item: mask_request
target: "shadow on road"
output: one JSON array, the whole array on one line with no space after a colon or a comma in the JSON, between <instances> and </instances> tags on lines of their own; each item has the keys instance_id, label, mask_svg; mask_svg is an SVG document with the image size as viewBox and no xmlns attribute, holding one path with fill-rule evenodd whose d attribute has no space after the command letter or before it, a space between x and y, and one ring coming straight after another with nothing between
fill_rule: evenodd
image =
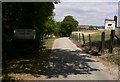
<instances>
[{"instance_id":1,"label":"shadow on road","mask_svg":"<svg viewBox=\"0 0 120 82\"><path fill-rule=\"evenodd\" d=\"M93 70L94 71L99 71L101 70L90 67L87 63L88 62L98 62L93 60L92 60L88 57L90 56L82 55L78 55L82 52L76 51L63 50L57 49L55 49L51 51L51 55L46 54L42 55L38 58L29 57L27 58L23 58L20 60L18 59L9 64L7 68L4 70L8 73L20 73L31 74L35 76L36 77L40 77L38 76L43 75L47 77L47 78L58 77L59 77L59 75L63 76L63 77L67 78L67 76L73 74L71 75L84 74L91 74Z\"/></svg>"},{"instance_id":2,"label":"shadow on road","mask_svg":"<svg viewBox=\"0 0 120 82\"><path fill-rule=\"evenodd\" d=\"M97 62L92 60L91 60L85 55L80 55L79 56L80 52L76 51L62 50L56 49L52 51L52 54L51 54L49 59L45 67L46 68L44 72L43 70L41 74L47 76L48 78L55 77L59 77L59 75L61 75L65 77L66 78L68 77L66 76L73 74L73 75L82 74L91 74L92 71L99 71L99 69L92 68L86 63L89 62Z\"/></svg>"}]
</instances>

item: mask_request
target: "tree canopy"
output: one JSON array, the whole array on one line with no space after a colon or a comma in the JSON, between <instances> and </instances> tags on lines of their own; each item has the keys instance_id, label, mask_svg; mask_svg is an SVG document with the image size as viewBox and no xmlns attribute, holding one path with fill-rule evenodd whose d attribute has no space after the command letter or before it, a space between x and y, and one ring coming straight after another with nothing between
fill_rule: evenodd
<instances>
[{"instance_id":1,"label":"tree canopy","mask_svg":"<svg viewBox=\"0 0 120 82\"><path fill-rule=\"evenodd\" d=\"M70 16L70 14L68 17L67 15L61 23L61 27L59 31L60 36L70 36L71 32L77 29L78 23L78 21L77 20L72 17L74 16Z\"/></svg>"},{"instance_id":2,"label":"tree canopy","mask_svg":"<svg viewBox=\"0 0 120 82\"><path fill-rule=\"evenodd\" d=\"M2 4L3 12L2 10L3 16L3 41L4 40L8 39L8 36L11 40L13 37L13 29L18 28L24 28L22 29L26 28L30 29L31 28L35 28L37 32L37 38L39 39L43 36L45 31L44 24L50 15L51 17L53 12L54 6L55 5L51 2L32 2L34 3L24 2L25 3L21 2L17 3L17 2L10 3L6 3L6 2ZM5 36L7 36L7 38L4 37Z\"/></svg>"},{"instance_id":3,"label":"tree canopy","mask_svg":"<svg viewBox=\"0 0 120 82\"><path fill-rule=\"evenodd\" d=\"M40 44L42 40L42 38L43 38L47 28L46 29L45 24L48 19L49 18L53 15L54 3L52 2L3 2L2 5L2 36L3 56L9 53L10 52L6 52L10 50L8 49L11 49L11 42L13 41L14 37L14 29L35 29L36 31L36 38L38 42L39 40L38 44L39 42L38 46L43 44ZM33 46L35 45L31 44L29 45Z\"/></svg>"}]
</instances>

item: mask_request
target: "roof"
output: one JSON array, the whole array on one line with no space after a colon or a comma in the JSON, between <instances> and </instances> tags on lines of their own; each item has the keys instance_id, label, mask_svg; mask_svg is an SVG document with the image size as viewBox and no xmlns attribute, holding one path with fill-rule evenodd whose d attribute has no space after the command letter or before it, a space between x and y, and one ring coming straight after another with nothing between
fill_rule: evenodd
<instances>
[{"instance_id":1,"label":"roof","mask_svg":"<svg viewBox=\"0 0 120 82\"><path fill-rule=\"evenodd\" d=\"M112 19L105 19L105 21L115 21Z\"/></svg>"}]
</instances>

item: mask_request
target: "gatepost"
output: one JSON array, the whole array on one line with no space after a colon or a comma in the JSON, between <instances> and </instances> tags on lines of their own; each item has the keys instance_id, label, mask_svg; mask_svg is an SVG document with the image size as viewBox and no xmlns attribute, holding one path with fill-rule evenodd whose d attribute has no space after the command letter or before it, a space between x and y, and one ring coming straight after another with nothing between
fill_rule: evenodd
<instances>
[{"instance_id":1,"label":"gatepost","mask_svg":"<svg viewBox=\"0 0 120 82\"><path fill-rule=\"evenodd\" d=\"M115 30L114 28L112 31L111 29L110 40L110 47L109 52L112 53L113 53L114 43L115 31ZM114 16L115 25L115 29L117 27L117 16Z\"/></svg>"}]
</instances>

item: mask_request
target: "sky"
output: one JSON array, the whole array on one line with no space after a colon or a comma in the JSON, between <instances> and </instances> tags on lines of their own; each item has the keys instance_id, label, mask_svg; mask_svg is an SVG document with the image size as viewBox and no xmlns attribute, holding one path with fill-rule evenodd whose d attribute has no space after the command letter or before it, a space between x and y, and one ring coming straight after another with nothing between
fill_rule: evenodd
<instances>
[{"instance_id":1,"label":"sky","mask_svg":"<svg viewBox=\"0 0 120 82\"><path fill-rule=\"evenodd\" d=\"M118 0L99 0L95 2L95 0L73 0L75 1L71 0L60 0L61 3L55 4L55 9L54 11L56 15L55 15L54 19L57 21L61 21L63 20L65 16L70 15L74 17L72 18L75 18L79 23L79 25L89 25L100 26L104 26L104 21L107 17L107 19L112 19L115 17L113 16L118 16Z\"/></svg>"},{"instance_id":2,"label":"sky","mask_svg":"<svg viewBox=\"0 0 120 82\"><path fill-rule=\"evenodd\" d=\"M120 28L120 3L119 1L118 8L118 25Z\"/></svg>"}]
</instances>

